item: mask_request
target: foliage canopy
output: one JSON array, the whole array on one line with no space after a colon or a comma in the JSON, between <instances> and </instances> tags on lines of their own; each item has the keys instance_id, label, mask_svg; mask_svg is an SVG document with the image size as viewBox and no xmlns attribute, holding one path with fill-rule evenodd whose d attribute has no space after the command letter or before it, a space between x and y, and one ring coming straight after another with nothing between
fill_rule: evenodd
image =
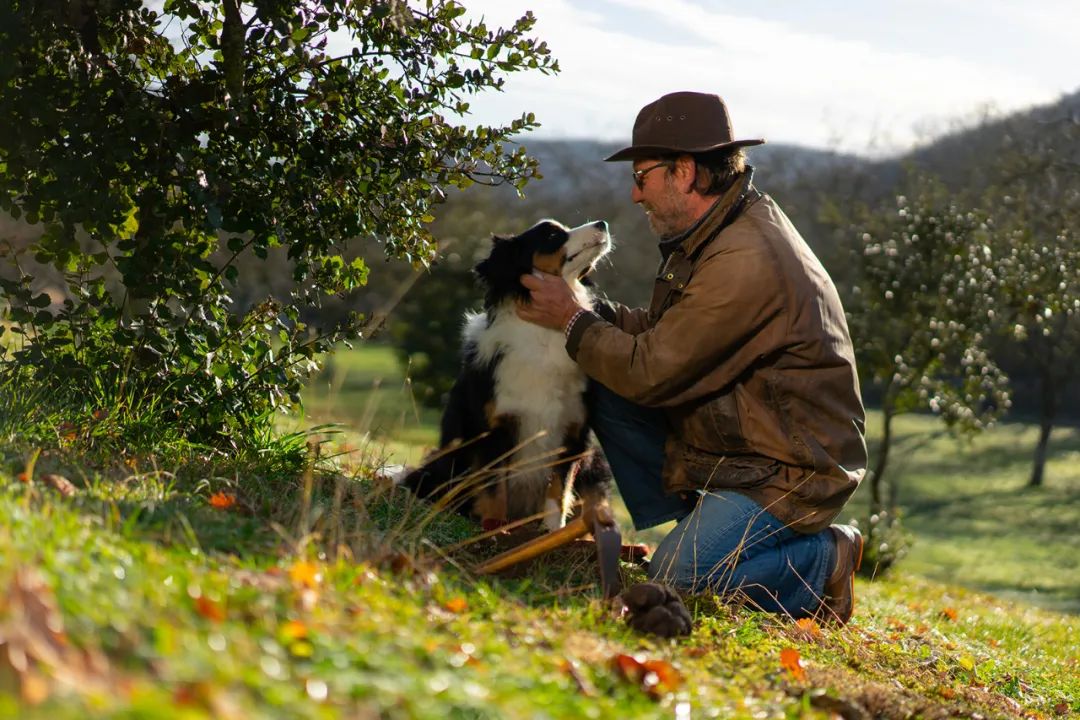
<instances>
[{"instance_id":1,"label":"foliage canopy","mask_svg":"<svg viewBox=\"0 0 1080 720\"><path fill-rule=\"evenodd\" d=\"M347 253L350 238L378 239L392 256L425 265L436 247L428 226L445 187L508 182L520 189L535 173L535 162L503 143L537 124L529 113L503 126L468 126L453 119L467 114L471 94L501 88L506 74L527 70L558 71L545 44L527 37L535 19L528 13L506 30L466 19L465 8L452 0L299 3L276 0L165 1L159 10L139 0L12 1L0 10L0 209L44 227L43 239L30 248L7 246L16 271L3 276L2 295L19 338L9 366L55 386L77 406L89 403L117 412L152 397L189 438L217 445L267 418L272 409L297 398L301 380L314 368L318 353L357 332L358 319L316 333L299 320L300 310L366 282L367 266ZM238 282L240 257L266 258L270 252L287 252L295 287L287 301L234 308L229 290ZM45 293L41 266L52 271L53 289Z\"/></svg>"}]
</instances>

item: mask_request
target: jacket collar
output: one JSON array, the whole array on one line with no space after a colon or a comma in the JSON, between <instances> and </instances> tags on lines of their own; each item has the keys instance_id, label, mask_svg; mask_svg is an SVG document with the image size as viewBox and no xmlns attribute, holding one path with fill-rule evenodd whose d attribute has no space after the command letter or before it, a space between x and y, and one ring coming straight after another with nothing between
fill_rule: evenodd
<instances>
[{"instance_id":1,"label":"jacket collar","mask_svg":"<svg viewBox=\"0 0 1080 720\"><path fill-rule=\"evenodd\" d=\"M661 251L666 258L676 247L681 247L686 256L691 256L705 243L709 241L735 217L728 217L738 211L751 188L753 172L753 167L748 165L746 170L717 200L712 207L687 230L674 237L661 241Z\"/></svg>"}]
</instances>

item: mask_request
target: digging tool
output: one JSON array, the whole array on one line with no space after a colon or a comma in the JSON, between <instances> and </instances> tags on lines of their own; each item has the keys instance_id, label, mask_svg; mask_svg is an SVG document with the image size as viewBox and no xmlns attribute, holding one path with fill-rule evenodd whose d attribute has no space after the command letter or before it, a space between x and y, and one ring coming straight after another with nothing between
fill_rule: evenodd
<instances>
[{"instance_id":1,"label":"digging tool","mask_svg":"<svg viewBox=\"0 0 1080 720\"><path fill-rule=\"evenodd\" d=\"M592 532L596 546L601 586L604 598L611 599L621 591L621 582L618 565L621 551L621 534L616 524L610 506L604 503L593 506L587 502L581 514L561 529L552 531L500 554L484 562L475 569L480 574L492 574L564 546Z\"/></svg>"}]
</instances>

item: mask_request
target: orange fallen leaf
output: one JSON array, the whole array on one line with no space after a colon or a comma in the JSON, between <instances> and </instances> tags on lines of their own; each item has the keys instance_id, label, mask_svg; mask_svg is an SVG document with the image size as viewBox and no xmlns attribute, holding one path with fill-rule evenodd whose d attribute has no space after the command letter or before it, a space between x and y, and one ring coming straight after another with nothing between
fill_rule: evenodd
<instances>
[{"instance_id":1,"label":"orange fallen leaf","mask_svg":"<svg viewBox=\"0 0 1080 720\"><path fill-rule=\"evenodd\" d=\"M199 615L213 622L222 622L225 618L225 613L220 604L208 598L204 595L201 595L195 599L195 608Z\"/></svg>"},{"instance_id":2,"label":"orange fallen leaf","mask_svg":"<svg viewBox=\"0 0 1080 720\"><path fill-rule=\"evenodd\" d=\"M811 618L803 618L796 621L795 626L796 630L796 634L806 640L820 640L822 636L821 628L815 620Z\"/></svg>"},{"instance_id":3,"label":"orange fallen leaf","mask_svg":"<svg viewBox=\"0 0 1080 720\"><path fill-rule=\"evenodd\" d=\"M452 613L459 614L466 611L468 608L468 604L465 598L458 596L444 603L444 608Z\"/></svg>"},{"instance_id":4,"label":"orange fallen leaf","mask_svg":"<svg viewBox=\"0 0 1080 720\"><path fill-rule=\"evenodd\" d=\"M781 667L788 671L794 679L801 682L807 679L805 668L798 650L793 648L784 648L780 654L780 659Z\"/></svg>"},{"instance_id":5,"label":"orange fallen leaf","mask_svg":"<svg viewBox=\"0 0 1080 720\"><path fill-rule=\"evenodd\" d=\"M665 660L657 659L648 660L625 654L617 654L612 659L613 666L622 678L637 685L653 699L658 699L665 694L676 690L683 682L682 675L675 667Z\"/></svg>"},{"instance_id":6,"label":"orange fallen leaf","mask_svg":"<svg viewBox=\"0 0 1080 720\"><path fill-rule=\"evenodd\" d=\"M288 640L294 640L307 638L308 633L308 629L302 622L295 620L290 620L282 625L279 631L280 635Z\"/></svg>"},{"instance_id":7,"label":"orange fallen leaf","mask_svg":"<svg viewBox=\"0 0 1080 720\"><path fill-rule=\"evenodd\" d=\"M289 576L292 582L295 586L313 589L317 587L322 581L322 575L319 566L312 562L305 560L298 560L291 565L289 569Z\"/></svg>"},{"instance_id":8,"label":"orange fallen leaf","mask_svg":"<svg viewBox=\"0 0 1080 720\"><path fill-rule=\"evenodd\" d=\"M236 496L232 494L222 492L218 492L211 495L209 499L209 504L216 509L223 510L233 507L236 503Z\"/></svg>"},{"instance_id":9,"label":"orange fallen leaf","mask_svg":"<svg viewBox=\"0 0 1080 720\"><path fill-rule=\"evenodd\" d=\"M940 614L942 618L947 619L951 621L956 621L958 617L958 613L956 609L952 607L946 607L942 609Z\"/></svg>"}]
</instances>

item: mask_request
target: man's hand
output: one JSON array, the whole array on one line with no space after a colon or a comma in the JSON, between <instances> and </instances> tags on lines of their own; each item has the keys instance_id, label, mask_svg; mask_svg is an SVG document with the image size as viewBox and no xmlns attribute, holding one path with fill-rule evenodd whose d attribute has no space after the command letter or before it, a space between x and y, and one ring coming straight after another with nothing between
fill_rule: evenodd
<instances>
[{"instance_id":1,"label":"man's hand","mask_svg":"<svg viewBox=\"0 0 1080 720\"><path fill-rule=\"evenodd\" d=\"M521 319L552 329L563 330L578 310L583 309L564 279L558 276L540 273L521 275L520 281L530 292L532 304L518 303L517 314Z\"/></svg>"}]
</instances>

